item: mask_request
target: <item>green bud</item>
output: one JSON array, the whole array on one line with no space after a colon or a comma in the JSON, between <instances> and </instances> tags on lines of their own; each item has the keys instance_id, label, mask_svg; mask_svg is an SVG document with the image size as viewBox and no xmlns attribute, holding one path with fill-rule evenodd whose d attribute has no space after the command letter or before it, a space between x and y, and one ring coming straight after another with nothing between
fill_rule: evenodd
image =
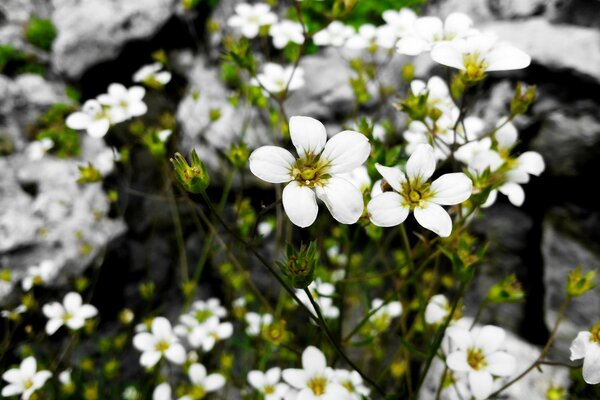
<instances>
[{"instance_id":1,"label":"green bud","mask_svg":"<svg viewBox=\"0 0 600 400\"><path fill-rule=\"evenodd\" d=\"M102 180L102 176L99 171L95 168L90 161L87 166L79 166L78 168L80 172L80 176L77 181L77 183L85 184L98 182Z\"/></svg>"},{"instance_id":2,"label":"green bud","mask_svg":"<svg viewBox=\"0 0 600 400\"><path fill-rule=\"evenodd\" d=\"M190 10L194 8L198 5L200 0L182 0L182 6L183 6L185 10Z\"/></svg>"},{"instance_id":3,"label":"green bud","mask_svg":"<svg viewBox=\"0 0 600 400\"><path fill-rule=\"evenodd\" d=\"M522 114L526 112L535 100L537 95L537 91L536 86L525 86L522 82L518 82L516 86L514 96L511 102L511 114L514 115Z\"/></svg>"},{"instance_id":4,"label":"green bud","mask_svg":"<svg viewBox=\"0 0 600 400\"><path fill-rule=\"evenodd\" d=\"M119 361L115 359L112 359L105 363L103 370L104 374L107 379L113 379L117 377L119 372L120 365Z\"/></svg>"},{"instance_id":5,"label":"green bud","mask_svg":"<svg viewBox=\"0 0 600 400\"><path fill-rule=\"evenodd\" d=\"M287 335L286 326L286 322L281 320L279 321L275 321L268 325L264 326L261 332L262 338L268 341L277 346L281 344L285 339Z\"/></svg>"},{"instance_id":6,"label":"green bud","mask_svg":"<svg viewBox=\"0 0 600 400\"><path fill-rule=\"evenodd\" d=\"M89 281L88 279L84 277L79 277L81 278L77 278L75 282L75 287L76 291L80 293L84 292L89 285Z\"/></svg>"},{"instance_id":7,"label":"green bud","mask_svg":"<svg viewBox=\"0 0 600 400\"><path fill-rule=\"evenodd\" d=\"M118 316L119 322L125 326L131 324L135 316L132 310L128 308L125 308L120 312Z\"/></svg>"},{"instance_id":8,"label":"green bud","mask_svg":"<svg viewBox=\"0 0 600 400\"><path fill-rule=\"evenodd\" d=\"M140 284L138 289L141 297L145 300L149 300L153 297L155 288L154 282L148 281L141 284Z\"/></svg>"},{"instance_id":9,"label":"green bud","mask_svg":"<svg viewBox=\"0 0 600 400\"><path fill-rule=\"evenodd\" d=\"M227 154L228 159L235 168L241 169L245 167L248 161L250 153L245 143L238 145L232 145L232 146Z\"/></svg>"},{"instance_id":10,"label":"green bud","mask_svg":"<svg viewBox=\"0 0 600 400\"><path fill-rule=\"evenodd\" d=\"M427 92L419 95L415 95L412 91L407 98L399 103L397 106L401 111L405 113L413 120L419 121L423 121L429 112L427 102L429 94Z\"/></svg>"},{"instance_id":11,"label":"green bud","mask_svg":"<svg viewBox=\"0 0 600 400\"><path fill-rule=\"evenodd\" d=\"M518 302L523 300L524 296L524 291L523 291L520 283L514 274L512 274L494 286L488 291L487 299L493 303L500 304L505 303Z\"/></svg>"},{"instance_id":12,"label":"green bud","mask_svg":"<svg viewBox=\"0 0 600 400\"><path fill-rule=\"evenodd\" d=\"M174 167L177 180L186 191L196 194L203 192L208 186L210 181L208 173L204 165L198 156L195 150L192 150L190 158L191 158L191 165L189 165L185 158L180 153L176 153L170 160Z\"/></svg>"},{"instance_id":13,"label":"green bud","mask_svg":"<svg viewBox=\"0 0 600 400\"><path fill-rule=\"evenodd\" d=\"M211 123L215 122L221 118L221 112L219 108L213 108L209 110L209 118L211 122Z\"/></svg>"},{"instance_id":14,"label":"green bud","mask_svg":"<svg viewBox=\"0 0 600 400\"><path fill-rule=\"evenodd\" d=\"M316 243L313 241L307 246L302 243L298 251L290 245L287 246L286 253L286 260L283 262L277 262L282 272L288 279L293 287L300 289L304 289L310 285L314 279L314 276L319 260Z\"/></svg>"},{"instance_id":15,"label":"green bud","mask_svg":"<svg viewBox=\"0 0 600 400\"><path fill-rule=\"evenodd\" d=\"M168 63L168 57L164 49L158 49L151 54L151 56L153 60L162 64L165 65Z\"/></svg>"},{"instance_id":16,"label":"green bud","mask_svg":"<svg viewBox=\"0 0 600 400\"><path fill-rule=\"evenodd\" d=\"M547 391L546 394L546 399L549 400L559 400L566 399L567 397L567 393L564 387L551 385Z\"/></svg>"},{"instance_id":17,"label":"green bud","mask_svg":"<svg viewBox=\"0 0 600 400\"><path fill-rule=\"evenodd\" d=\"M191 300L194 295L196 292L197 286L195 282L191 281L185 281L181 286L181 290L183 295L185 299Z\"/></svg>"},{"instance_id":18,"label":"green bud","mask_svg":"<svg viewBox=\"0 0 600 400\"><path fill-rule=\"evenodd\" d=\"M596 271L590 271L582 275L582 270L581 266L577 266L576 268L569 273L567 281L567 294L572 297L576 297L580 296L584 294L590 290L596 287L596 283L594 281L596 275Z\"/></svg>"},{"instance_id":19,"label":"green bud","mask_svg":"<svg viewBox=\"0 0 600 400\"><path fill-rule=\"evenodd\" d=\"M0 281L9 282L11 282L12 278L12 274L10 270L6 267L5 267L0 270Z\"/></svg>"},{"instance_id":20,"label":"green bud","mask_svg":"<svg viewBox=\"0 0 600 400\"><path fill-rule=\"evenodd\" d=\"M409 63L407 64L406 64L402 67L401 74L403 81L408 82L412 81L415 77L415 68L414 64L410 63Z\"/></svg>"}]
</instances>

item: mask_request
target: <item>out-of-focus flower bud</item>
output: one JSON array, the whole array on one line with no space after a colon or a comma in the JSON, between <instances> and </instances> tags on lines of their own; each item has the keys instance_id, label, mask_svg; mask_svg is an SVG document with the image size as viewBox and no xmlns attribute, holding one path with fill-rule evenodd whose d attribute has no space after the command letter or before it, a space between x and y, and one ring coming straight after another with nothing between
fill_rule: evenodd
<instances>
[{"instance_id":1,"label":"out-of-focus flower bud","mask_svg":"<svg viewBox=\"0 0 600 400\"><path fill-rule=\"evenodd\" d=\"M90 161L87 166L79 166L78 168L80 172L80 176L77 181L77 183L85 184L98 182L102 180L102 175L94 166Z\"/></svg>"},{"instance_id":2,"label":"out-of-focus flower bud","mask_svg":"<svg viewBox=\"0 0 600 400\"><path fill-rule=\"evenodd\" d=\"M567 294L572 297L576 297L580 296L584 294L590 290L596 287L596 283L594 281L596 275L596 271L590 271L584 274L580 265L573 270L569 273L567 281Z\"/></svg>"},{"instance_id":3,"label":"out-of-focus flower bud","mask_svg":"<svg viewBox=\"0 0 600 400\"><path fill-rule=\"evenodd\" d=\"M537 90L535 86L525 86L522 82L518 82L516 86L514 96L511 102L511 114L514 115L522 114L526 112L535 100L537 95Z\"/></svg>"},{"instance_id":4,"label":"out-of-focus flower bud","mask_svg":"<svg viewBox=\"0 0 600 400\"><path fill-rule=\"evenodd\" d=\"M196 194L203 192L209 184L210 180L208 173L205 166L199 158L195 150L192 150L191 155L191 165L189 165L185 158L180 153L176 153L172 159L170 160L174 167L177 180L186 191Z\"/></svg>"},{"instance_id":5,"label":"out-of-focus flower bud","mask_svg":"<svg viewBox=\"0 0 600 400\"><path fill-rule=\"evenodd\" d=\"M498 304L516 302L522 301L524 297L524 292L519 281L517 280L515 275L512 274L500 282L491 287L487 296L488 300L494 303Z\"/></svg>"}]
</instances>

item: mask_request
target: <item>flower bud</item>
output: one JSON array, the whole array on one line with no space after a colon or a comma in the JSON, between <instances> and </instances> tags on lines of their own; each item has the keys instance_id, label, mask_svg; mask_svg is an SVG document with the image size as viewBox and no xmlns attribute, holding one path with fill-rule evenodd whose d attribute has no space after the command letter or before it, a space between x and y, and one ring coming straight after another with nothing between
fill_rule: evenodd
<instances>
[{"instance_id":1,"label":"flower bud","mask_svg":"<svg viewBox=\"0 0 600 400\"><path fill-rule=\"evenodd\" d=\"M494 286L488 291L487 299L493 303L500 304L504 303L519 302L524 298L524 291L523 291L520 283L514 274L512 274Z\"/></svg>"},{"instance_id":2,"label":"flower bud","mask_svg":"<svg viewBox=\"0 0 600 400\"><path fill-rule=\"evenodd\" d=\"M119 322L125 326L130 325L132 322L135 316L132 310L128 308L125 308L120 312L118 316Z\"/></svg>"},{"instance_id":3,"label":"flower bud","mask_svg":"<svg viewBox=\"0 0 600 400\"><path fill-rule=\"evenodd\" d=\"M85 184L90 183L94 183L102 180L102 176L100 172L95 168L90 161L87 166L77 166L80 172L80 176L77 181L77 183Z\"/></svg>"},{"instance_id":4,"label":"flower bud","mask_svg":"<svg viewBox=\"0 0 600 400\"><path fill-rule=\"evenodd\" d=\"M546 394L546 399L549 400L559 400L566 399L567 397L567 393L564 387L551 385L547 391Z\"/></svg>"},{"instance_id":5,"label":"flower bud","mask_svg":"<svg viewBox=\"0 0 600 400\"><path fill-rule=\"evenodd\" d=\"M282 272L288 279L293 287L300 289L307 288L314 279L314 274L319 261L316 244L315 242L311 242L308 246L301 244L300 249L297 251L289 244L286 250L286 261L278 263Z\"/></svg>"},{"instance_id":6,"label":"flower bud","mask_svg":"<svg viewBox=\"0 0 600 400\"><path fill-rule=\"evenodd\" d=\"M526 112L535 100L537 95L537 90L535 86L527 86L520 82L518 82L516 86L514 96L511 102L511 114L514 115L522 114Z\"/></svg>"},{"instance_id":7,"label":"flower bud","mask_svg":"<svg viewBox=\"0 0 600 400\"><path fill-rule=\"evenodd\" d=\"M0 281L9 282L11 282L12 278L12 275L11 270L5 267L0 270Z\"/></svg>"},{"instance_id":8,"label":"flower bud","mask_svg":"<svg viewBox=\"0 0 600 400\"><path fill-rule=\"evenodd\" d=\"M145 300L149 300L153 297L155 288L154 282L148 281L147 282L141 283L139 286L139 292L141 297Z\"/></svg>"},{"instance_id":9,"label":"flower bud","mask_svg":"<svg viewBox=\"0 0 600 400\"><path fill-rule=\"evenodd\" d=\"M264 326L261 332L262 337L266 340L277 346L281 344L285 339L287 335L286 330L286 325L285 321L276 321Z\"/></svg>"},{"instance_id":10,"label":"flower bud","mask_svg":"<svg viewBox=\"0 0 600 400\"><path fill-rule=\"evenodd\" d=\"M594 281L596 273L595 271L590 271L582 275L582 269L580 265L573 270L569 273L567 281L567 294L572 297L576 297L580 296L584 294L590 290L596 287L596 283Z\"/></svg>"},{"instance_id":11,"label":"flower bud","mask_svg":"<svg viewBox=\"0 0 600 400\"><path fill-rule=\"evenodd\" d=\"M174 167L175 171L176 179L185 190L191 193L197 194L203 192L208 186L210 181L208 173L204 165L198 156L195 150L192 150L191 155L191 165L189 165L185 158L179 153L175 153L174 157L170 160Z\"/></svg>"},{"instance_id":12,"label":"flower bud","mask_svg":"<svg viewBox=\"0 0 600 400\"><path fill-rule=\"evenodd\" d=\"M250 153L246 145L243 143L239 145L232 145L232 146L227 154L227 158L234 167L240 169L245 167L248 161Z\"/></svg>"}]
</instances>

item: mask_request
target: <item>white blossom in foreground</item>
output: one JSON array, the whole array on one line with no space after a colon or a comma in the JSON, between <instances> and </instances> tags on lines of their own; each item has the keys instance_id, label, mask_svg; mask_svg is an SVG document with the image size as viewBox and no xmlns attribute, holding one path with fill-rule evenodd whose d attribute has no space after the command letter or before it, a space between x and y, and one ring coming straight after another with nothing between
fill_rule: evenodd
<instances>
[{"instance_id":1,"label":"white blossom in foreground","mask_svg":"<svg viewBox=\"0 0 600 400\"><path fill-rule=\"evenodd\" d=\"M281 376L281 369L278 367L274 367L264 372L256 370L253 370L248 373L247 378L249 384L263 395L265 400L283 400L290 387L287 384L280 382Z\"/></svg>"},{"instance_id":2,"label":"white blossom in foreground","mask_svg":"<svg viewBox=\"0 0 600 400\"><path fill-rule=\"evenodd\" d=\"M478 400L487 398L493 392L493 376L506 377L511 375L516 367L516 360L512 355L499 350L504 342L505 334L504 329L489 325L480 328L476 327L472 331L456 327L448 328L448 334L458 349L447 356L446 361L448 367L454 371L468 373L469 388L473 396Z\"/></svg>"},{"instance_id":3,"label":"white blossom in foreground","mask_svg":"<svg viewBox=\"0 0 600 400\"><path fill-rule=\"evenodd\" d=\"M272 38L274 47L278 49L283 49L289 42L295 43L299 45L303 44L305 40L302 25L296 22L288 20L283 20L271 26L269 30L269 34Z\"/></svg>"},{"instance_id":4,"label":"white blossom in foreground","mask_svg":"<svg viewBox=\"0 0 600 400\"><path fill-rule=\"evenodd\" d=\"M20 395L22 400L28 400L34 392L43 387L45 383L52 375L50 371L45 370L37 371L37 363L34 357L30 356L23 360L18 368L14 368L7 371L1 376L8 384L3 388L1 393L3 397L8 397Z\"/></svg>"},{"instance_id":5,"label":"white blossom in foreground","mask_svg":"<svg viewBox=\"0 0 600 400\"><path fill-rule=\"evenodd\" d=\"M151 332L141 332L135 335L133 342L134 346L143 353L140 358L140 364L147 368L153 367L163 357L175 364L184 364L186 357L185 349L179 342L178 338L173 332L170 322L165 317L157 317L152 321L151 328Z\"/></svg>"},{"instance_id":6,"label":"white blossom in foreground","mask_svg":"<svg viewBox=\"0 0 600 400\"><path fill-rule=\"evenodd\" d=\"M264 3L252 4L243 3L236 5L235 10L236 14L230 17L227 22L228 26L235 28L240 31L243 36L251 39L256 37L259 33L261 27L271 25L277 22L277 16L273 13L268 5Z\"/></svg>"},{"instance_id":7,"label":"white blossom in foreground","mask_svg":"<svg viewBox=\"0 0 600 400\"><path fill-rule=\"evenodd\" d=\"M299 157L296 159L288 150L274 146L263 146L252 152L249 159L250 169L254 175L265 181L273 183L288 183L284 188L282 197L284 209L292 223L300 227L308 227L315 221L318 211L316 196L324 202L332 215L339 222L345 224L355 224L362 214L364 207L362 194L354 185L338 175L354 170L363 164L370 154L370 145L365 135L352 131L344 131L335 135L328 140L325 128L322 123L313 118L296 116L290 119L290 135Z\"/></svg>"},{"instance_id":8,"label":"white blossom in foreground","mask_svg":"<svg viewBox=\"0 0 600 400\"><path fill-rule=\"evenodd\" d=\"M64 325L73 330L77 330L83 327L87 319L91 319L97 315L98 311L94 306L82 303L82 299L80 294L75 292L71 292L66 294L63 300L63 304L56 302L44 305L42 309L43 313L48 319L45 329L48 335L53 335L58 329Z\"/></svg>"},{"instance_id":9,"label":"white blossom in foreground","mask_svg":"<svg viewBox=\"0 0 600 400\"><path fill-rule=\"evenodd\" d=\"M314 400L318 399L329 400L334 400L351 399L350 395L346 389L341 385L334 381L334 373L332 369L327 367L325 356L320 350L312 346L308 346L304 351L302 355L302 369L291 368L283 370L283 379L292 387L299 390L297 399L306 400Z\"/></svg>"},{"instance_id":10,"label":"white blossom in foreground","mask_svg":"<svg viewBox=\"0 0 600 400\"><path fill-rule=\"evenodd\" d=\"M472 29L473 22L470 17L462 13L452 13L446 17L444 22L439 18L430 16L418 18L414 23L413 28L408 35L401 38L397 44L398 53L414 56L432 49L433 45L437 43L466 37L478 32Z\"/></svg>"},{"instance_id":11,"label":"white blossom in foreground","mask_svg":"<svg viewBox=\"0 0 600 400\"><path fill-rule=\"evenodd\" d=\"M207 371L203 364L195 363L189 367L188 375L192 385L192 387L189 394L180 398L179 400L192 400L203 397L207 394L221 389L225 384L225 379L223 375L217 373L207 374ZM196 394L202 394L202 396L196 396Z\"/></svg>"},{"instance_id":12,"label":"white blossom in foreground","mask_svg":"<svg viewBox=\"0 0 600 400\"><path fill-rule=\"evenodd\" d=\"M339 309L335 306L332 298L335 293L335 287L332 283L323 282L319 279L316 279L307 287L316 303L317 303L324 318L334 319L339 317ZM316 312L311 302L306 293L302 290L296 290L296 295L307 308L316 316Z\"/></svg>"},{"instance_id":13,"label":"white blossom in foreground","mask_svg":"<svg viewBox=\"0 0 600 400\"><path fill-rule=\"evenodd\" d=\"M313 37L313 42L318 46L324 46L341 47L345 45L346 43L355 33L354 29L352 27L344 25L344 24L338 21L333 21L324 29L316 33Z\"/></svg>"},{"instance_id":14,"label":"white blossom in foreground","mask_svg":"<svg viewBox=\"0 0 600 400\"><path fill-rule=\"evenodd\" d=\"M38 286L49 282L55 277L58 272L58 267L54 261L50 260L44 260L38 265L29 267L26 272L26 274L21 283L23 291L29 291L34 285Z\"/></svg>"},{"instance_id":15,"label":"white blossom in foreground","mask_svg":"<svg viewBox=\"0 0 600 400\"><path fill-rule=\"evenodd\" d=\"M264 314L260 314L253 312L248 312L244 317L247 324L246 333L250 336L258 336L264 328L272 324L273 320L273 316L268 313Z\"/></svg>"},{"instance_id":16,"label":"white blossom in foreground","mask_svg":"<svg viewBox=\"0 0 600 400\"><path fill-rule=\"evenodd\" d=\"M156 386L156 387L153 392L152 399L153 400L172 400L172 389L168 382L164 382Z\"/></svg>"},{"instance_id":17,"label":"white blossom in foreground","mask_svg":"<svg viewBox=\"0 0 600 400\"><path fill-rule=\"evenodd\" d=\"M511 70L527 68L531 61L531 57L521 50L507 43L498 41L496 36L489 34L479 34L473 36L448 42L442 42L438 44L432 49L431 54L432 59L441 64L464 71L467 77L472 80L478 80L482 79L486 72L493 71Z\"/></svg>"},{"instance_id":18,"label":"white blossom in foreground","mask_svg":"<svg viewBox=\"0 0 600 400\"><path fill-rule=\"evenodd\" d=\"M163 71L163 65L157 62L148 65L142 66L133 76L133 82L143 83L151 87L161 87L167 84L171 80L172 76L169 71Z\"/></svg>"},{"instance_id":19,"label":"white blossom in foreground","mask_svg":"<svg viewBox=\"0 0 600 400\"><path fill-rule=\"evenodd\" d=\"M586 383L593 385L600 383L600 323L592 327L591 331L585 331L579 332L577 336L573 341L570 348L571 353L570 358L573 361L583 359L583 377Z\"/></svg>"},{"instance_id":20,"label":"white blossom in foreground","mask_svg":"<svg viewBox=\"0 0 600 400\"><path fill-rule=\"evenodd\" d=\"M364 398L369 398L370 393L370 389L364 385L363 379L358 372L354 371L350 371L342 369L335 369L334 372L333 380L342 386L350 395L350 399L355 400L361 400Z\"/></svg>"},{"instance_id":21,"label":"white blossom in foreground","mask_svg":"<svg viewBox=\"0 0 600 400\"><path fill-rule=\"evenodd\" d=\"M111 125L111 121L109 115L108 110L102 107L101 103L94 99L85 101L81 110L71 114L67 117L66 122L67 127L76 130L85 130L91 137L100 138L106 135Z\"/></svg>"},{"instance_id":22,"label":"white blossom in foreground","mask_svg":"<svg viewBox=\"0 0 600 400\"><path fill-rule=\"evenodd\" d=\"M278 64L272 63L266 63L261 73L257 74L256 78L251 80L251 84L255 86L262 86L269 94L278 95L286 90L293 91L303 87L305 83L304 78L304 73L303 68L291 66L284 67Z\"/></svg>"},{"instance_id":23,"label":"white blossom in foreground","mask_svg":"<svg viewBox=\"0 0 600 400\"><path fill-rule=\"evenodd\" d=\"M147 111L147 105L142 101L145 94L145 89L140 86L135 86L128 88L118 83L114 83L109 85L107 94L98 95L98 101L103 105L108 107L108 112L110 116L110 121L114 124L122 122L134 117L144 115Z\"/></svg>"},{"instance_id":24,"label":"white blossom in foreground","mask_svg":"<svg viewBox=\"0 0 600 400\"><path fill-rule=\"evenodd\" d=\"M420 225L443 237L449 236L452 230L452 221L449 215L441 206L459 204L470 197L472 189L472 182L464 173L451 173L443 175L430 184L428 181L435 171L436 161L433 148L429 145L424 144L419 146L409 158L406 167L406 171L376 164L377 169L394 191L385 192L373 198L369 203L367 207L371 220L375 225L385 227L395 226L404 222L410 211L413 211L415 218Z\"/></svg>"}]
</instances>

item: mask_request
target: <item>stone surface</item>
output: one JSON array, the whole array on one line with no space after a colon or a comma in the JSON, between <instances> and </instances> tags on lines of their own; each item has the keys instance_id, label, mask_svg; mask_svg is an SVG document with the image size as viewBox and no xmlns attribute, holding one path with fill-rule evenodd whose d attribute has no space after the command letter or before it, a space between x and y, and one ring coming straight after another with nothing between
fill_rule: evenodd
<instances>
[{"instance_id":1,"label":"stone surface","mask_svg":"<svg viewBox=\"0 0 600 400\"><path fill-rule=\"evenodd\" d=\"M100 184L80 185L76 183L79 172L77 167L106 147L102 142L86 137L83 142L83 153L82 160L62 160L48 155L38 161L32 161L23 154L0 158L0 252L0 264L12 270L13 282L18 282L25 274L28 267L47 259L53 260L59 268L59 273L50 285L60 285L65 283L69 277L80 275L87 266L97 257L101 257L108 242L124 232L125 227L122 221L107 217L109 203ZM6 300L6 295L0 297L0 303Z\"/></svg>"},{"instance_id":2,"label":"stone surface","mask_svg":"<svg viewBox=\"0 0 600 400\"><path fill-rule=\"evenodd\" d=\"M55 70L66 75L69 79L75 79L81 76L86 69L100 62L115 58L126 42L151 37L173 15L175 7L175 0L140 0L132 1L110 0L53 0L54 8L52 19L57 29L58 35L53 45L52 64Z\"/></svg>"}]
</instances>

